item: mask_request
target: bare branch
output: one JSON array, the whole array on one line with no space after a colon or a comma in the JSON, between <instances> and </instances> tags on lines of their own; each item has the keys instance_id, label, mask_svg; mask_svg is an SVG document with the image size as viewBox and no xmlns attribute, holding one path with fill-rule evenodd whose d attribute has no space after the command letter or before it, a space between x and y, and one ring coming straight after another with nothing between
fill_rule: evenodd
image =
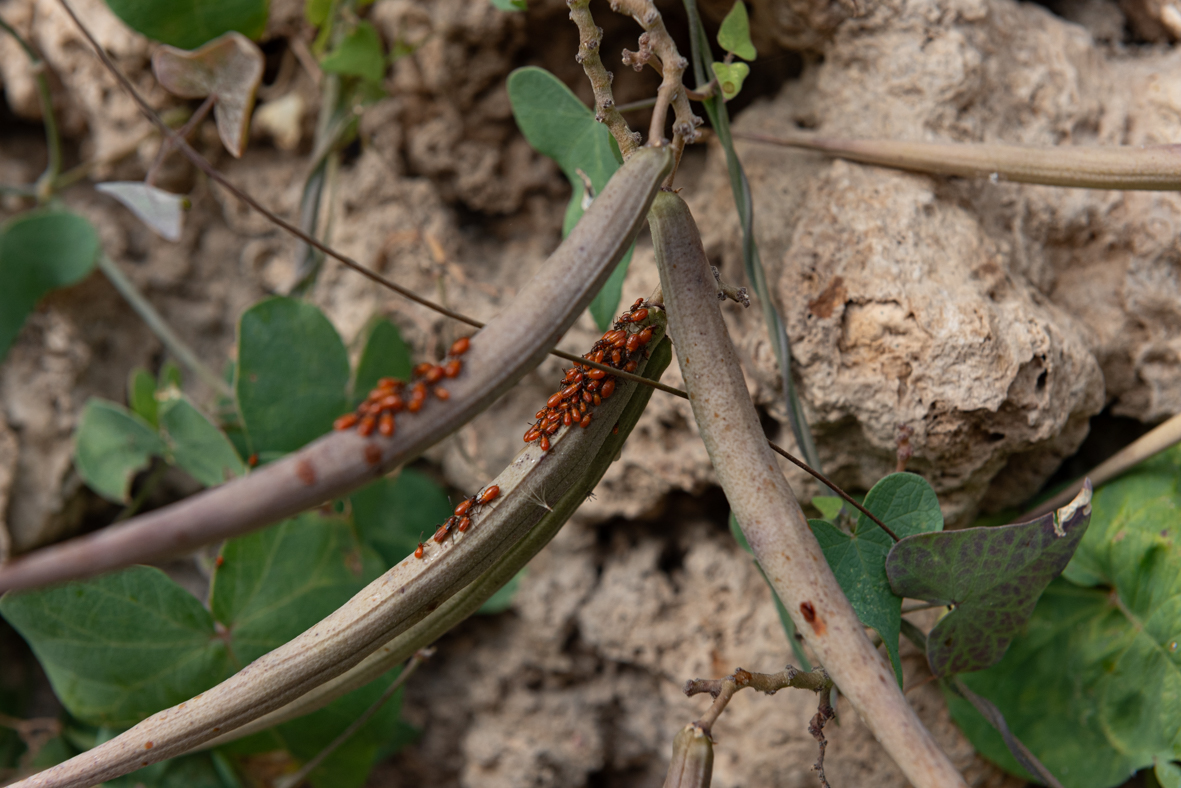
<instances>
[{"instance_id":1,"label":"bare branch","mask_svg":"<svg viewBox=\"0 0 1181 788\"><path fill-rule=\"evenodd\" d=\"M673 107L675 114L673 129L673 147L678 163L683 145L696 141L702 119L693 114L682 78L689 64L679 53L675 43L665 28L662 17L652 0L612 0L611 6L614 11L632 16L645 31L646 40L641 42L641 52L648 51L658 59L662 79L649 130L648 145L664 145L664 132L669 106ZM651 63L650 57L645 56L645 62Z\"/></svg>"},{"instance_id":2,"label":"bare branch","mask_svg":"<svg viewBox=\"0 0 1181 788\"><path fill-rule=\"evenodd\" d=\"M582 66L591 84L595 99L596 120L606 125L618 144L625 161L640 147L641 135L632 131L616 107L611 86L613 79L613 74L605 69L600 57L600 50L603 30L595 25L589 6L589 0L567 0L571 18L577 26L580 34L579 48L576 59Z\"/></svg>"}]
</instances>

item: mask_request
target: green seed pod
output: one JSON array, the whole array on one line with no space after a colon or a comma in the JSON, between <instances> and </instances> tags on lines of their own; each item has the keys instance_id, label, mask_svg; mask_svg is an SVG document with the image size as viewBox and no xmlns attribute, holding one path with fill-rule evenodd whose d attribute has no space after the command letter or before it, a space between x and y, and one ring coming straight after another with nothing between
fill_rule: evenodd
<instances>
[{"instance_id":1,"label":"green seed pod","mask_svg":"<svg viewBox=\"0 0 1181 788\"><path fill-rule=\"evenodd\" d=\"M663 788L709 788L712 779L713 751L712 738L696 723L690 723L679 732L674 739L672 758Z\"/></svg>"}]
</instances>

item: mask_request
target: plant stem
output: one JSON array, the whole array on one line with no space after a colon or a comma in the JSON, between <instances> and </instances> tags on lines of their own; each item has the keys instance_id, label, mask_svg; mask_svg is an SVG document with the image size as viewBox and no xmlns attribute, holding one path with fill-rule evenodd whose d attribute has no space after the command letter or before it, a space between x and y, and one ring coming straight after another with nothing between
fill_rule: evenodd
<instances>
[{"instance_id":1,"label":"plant stem","mask_svg":"<svg viewBox=\"0 0 1181 788\"><path fill-rule=\"evenodd\" d=\"M743 233L742 251L745 273L759 299L764 318L780 368L790 427L800 450L808 464L819 470L822 465L793 380L791 371L792 359L791 349L785 326L771 299L753 230L753 204L748 180L733 144L727 108L716 96L703 102L715 133L725 153L732 190ZM700 23L695 0L683 0L689 20L694 72L699 91L703 92L713 78L707 78L708 65L712 58L708 39Z\"/></svg>"},{"instance_id":2,"label":"plant stem","mask_svg":"<svg viewBox=\"0 0 1181 788\"><path fill-rule=\"evenodd\" d=\"M99 254L98 265L111 283L164 345L171 354L217 393L227 397L232 397L233 393L226 382L201 362L196 354L171 328L151 304L106 254Z\"/></svg>"},{"instance_id":3,"label":"plant stem","mask_svg":"<svg viewBox=\"0 0 1181 788\"><path fill-rule=\"evenodd\" d=\"M61 141L52 102L52 97L45 72L46 65L29 43L11 26L0 17L0 28L13 37L29 58L37 86L47 144L47 167L36 183L35 192L40 202L46 202L52 195L55 180L61 168L62 158Z\"/></svg>"},{"instance_id":4,"label":"plant stem","mask_svg":"<svg viewBox=\"0 0 1181 788\"><path fill-rule=\"evenodd\" d=\"M625 160L637 150L641 141L641 135L631 130L615 104L611 87L612 75L604 67L599 54L602 38L602 29L596 26L589 8L589 0L568 0L570 17L579 29L579 47L576 60L581 63L591 85L595 100L596 120L605 124L615 139Z\"/></svg>"}]
</instances>

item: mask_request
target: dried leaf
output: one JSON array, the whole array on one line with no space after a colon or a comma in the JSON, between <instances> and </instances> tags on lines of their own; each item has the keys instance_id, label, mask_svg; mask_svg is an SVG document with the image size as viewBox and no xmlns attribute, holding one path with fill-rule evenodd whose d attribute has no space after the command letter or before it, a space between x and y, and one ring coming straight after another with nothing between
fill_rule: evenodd
<instances>
[{"instance_id":1,"label":"dried leaf","mask_svg":"<svg viewBox=\"0 0 1181 788\"><path fill-rule=\"evenodd\" d=\"M169 46L161 47L153 56L153 70L159 83L171 93L186 98L202 98L214 94L217 100L214 110L219 135L228 152L239 158L246 144L251 112L264 69L264 57L256 45L240 33L230 32L195 50L185 51Z\"/></svg>"},{"instance_id":2,"label":"dried leaf","mask_svg":"<svg viewBox=\"0 0 1181 788\"><path fill-rule=\"evenodd\" d=\"M187 197L167 192L142 182L107 182L96 185L95 189L116 199L135 214L147 226L166 240L175 242L180 240L183 221L183 214L191 205Z\"/></svg>"}]
</instances>

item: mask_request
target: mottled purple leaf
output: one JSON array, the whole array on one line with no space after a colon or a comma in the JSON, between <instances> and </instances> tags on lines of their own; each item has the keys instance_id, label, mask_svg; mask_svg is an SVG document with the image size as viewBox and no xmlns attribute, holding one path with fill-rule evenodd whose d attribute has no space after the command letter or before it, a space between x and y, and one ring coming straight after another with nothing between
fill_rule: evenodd
<instances>
[{"instance_id":1,"label":"mottled purple leaf","mask_svg":"<svg viewBox=\"0 0 1181 788\"><path fill-rule=\"evenodd\" d=\"M229 32L193 51L186 51L163 45L152 57L153 72L160 84L171 93L184 98L203 98L210 95L216 95L214 113L220 138L228 151L236 157L240 157L245 146L255 95L263 75L264 59L260 49L246 37L236 32Z\"/></svg>"},{"instance_id":2,"label":"mottled purple leaf","mask_svg":"<svg viewBox=\"0 0 1181 788\"><path fill-rule=\"evenodd\" d=\"M950 604L954 608L928 634L927 657L933 672L940 677L983 669L1001 660L1010 642L1029 619L1043 590L1067 566L1090 522L1091 486L1089 481L1071 504L1029 523L922 534L905 538L893 546L885 563L892 590L900 596Z\"/></svg>"}]
</instances>

